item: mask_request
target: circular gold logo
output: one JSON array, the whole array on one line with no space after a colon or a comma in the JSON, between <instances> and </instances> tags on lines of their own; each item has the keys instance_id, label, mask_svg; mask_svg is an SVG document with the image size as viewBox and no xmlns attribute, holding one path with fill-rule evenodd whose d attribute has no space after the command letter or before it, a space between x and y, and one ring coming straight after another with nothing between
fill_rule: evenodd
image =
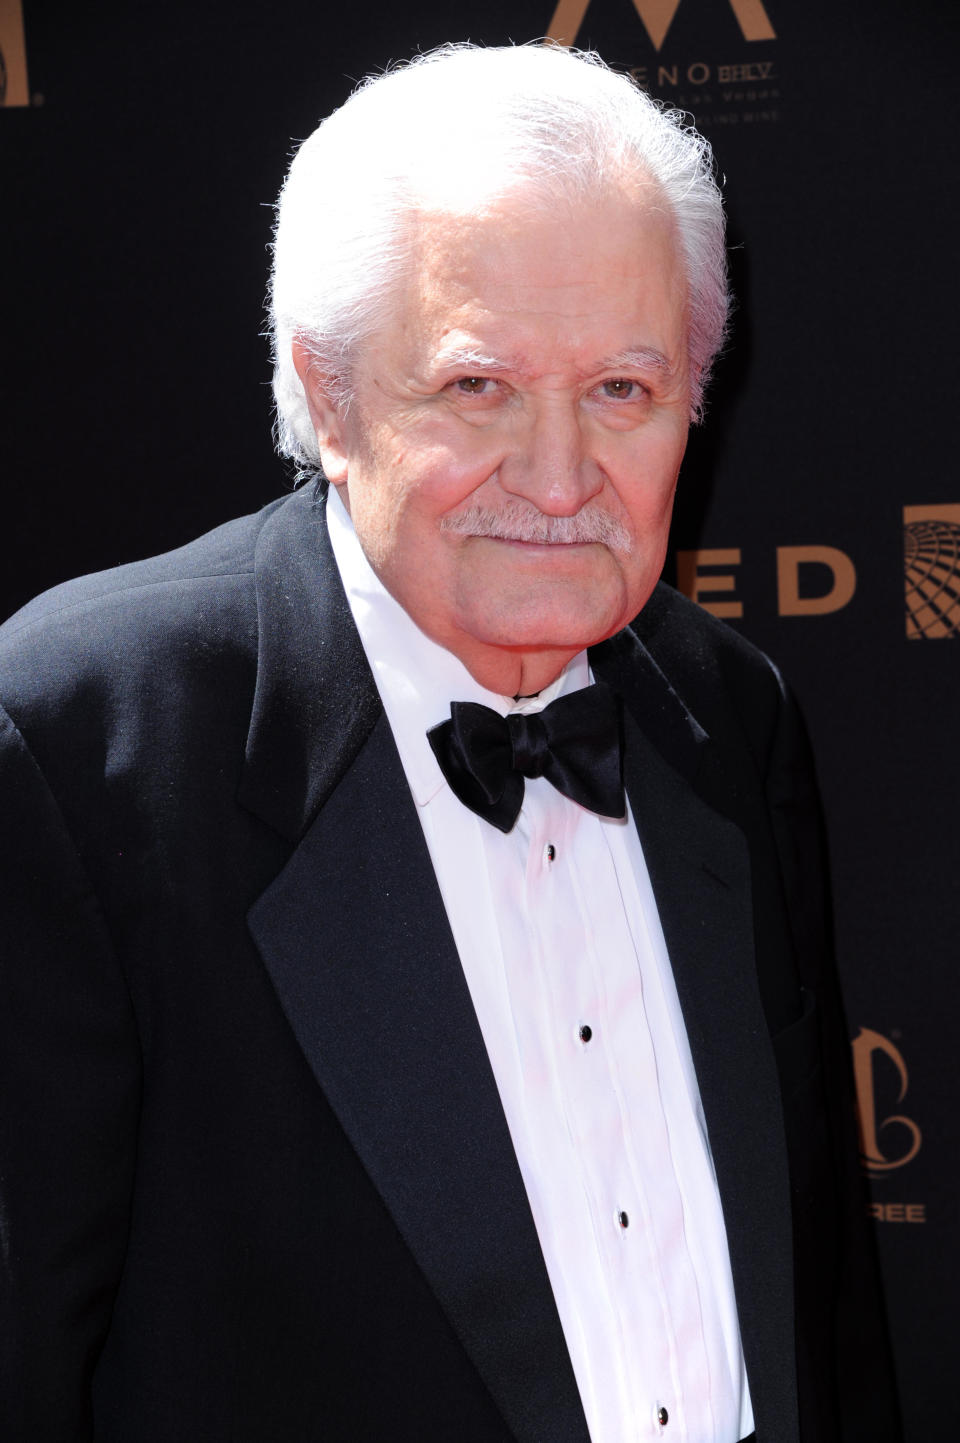
<instances>
[{"instance_id":1,"label":"circular gold logo","mask_svg":"<svg viewBox=\"0 0 960 1443\"><path fill-rule=\"evenodd\" d=\"M920 637L934 639L960 635L960 525L947 520L932 518L912 521L905 526L905 548L907 635L911 640Z\"/></svg>"}]
</instances>

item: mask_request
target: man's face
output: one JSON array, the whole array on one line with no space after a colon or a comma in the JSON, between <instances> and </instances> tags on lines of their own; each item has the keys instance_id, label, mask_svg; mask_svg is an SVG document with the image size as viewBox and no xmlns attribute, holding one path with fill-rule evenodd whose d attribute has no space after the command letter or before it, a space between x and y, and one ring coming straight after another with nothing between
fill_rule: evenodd
<instances>
[{"instance_id":1,"label":"man's face","mask_svg":"<svg viewBox=\"0 0 960 1443\"><path fill-rule=\"evenodd\" d=\"M350 510L363 550L386 587L427 634L459 656L489 686L498 663L511 688L509 663L525 657L543 686L573 653L614 633L636 615L649 597L663 565L675 485L686 442L689 411L685 283L670 220L650 189L645 198L532 208L513 198L478 216L432 216L418 225L411 285L397 297L389 324L363 349L354 376L355 399L345 419L337 419L322 450L325 468Z\"/></svg>"}]
</instances>

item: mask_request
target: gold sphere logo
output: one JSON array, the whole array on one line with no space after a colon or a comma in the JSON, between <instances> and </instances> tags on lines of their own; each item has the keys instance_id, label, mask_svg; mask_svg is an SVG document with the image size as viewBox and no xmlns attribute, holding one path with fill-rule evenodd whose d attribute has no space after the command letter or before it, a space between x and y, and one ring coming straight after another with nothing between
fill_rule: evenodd
<instances>
[{"instance_id":1,"label":"gold sphere logo","mask_svg":"<svg viewBox=\"0 0 960 1443\"><path fill-rule=\"evenodd\" d=\"M960 505L904 507L904 534L906 609L906 634L909 639L941 639L960 635Z\"/></svg>"}]
</instances>

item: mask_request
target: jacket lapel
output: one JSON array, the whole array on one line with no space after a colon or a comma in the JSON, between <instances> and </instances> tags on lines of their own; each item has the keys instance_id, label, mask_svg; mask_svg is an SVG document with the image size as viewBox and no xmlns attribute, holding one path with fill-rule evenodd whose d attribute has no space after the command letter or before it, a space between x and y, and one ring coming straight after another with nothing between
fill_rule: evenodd
<instances>
[{"instance_id":1,"label":"jacket lapel","mask_svg":"<svg viewBox=\"0 0 960 1443\"><path fill-rule=\"evenodd\" d=\"M758 983L751 896L751 860L746 836L730 816L737 814L732 800L724 806L725 785L710 741L640 641L628 631L590 653L594 672L620 691L625 701L625 780L656 897L695 1066L725 1218L745 1356L758 1433L763 1438L766 1424L776 1438L796 1437L797 1417L790 1190L778 1075Z\"/></svg>"},{"instance_id":2,"label":"jacket lapel","mask_svg":"<svg viewBox=\"0 0 960 1443\"><path fill-rule=\"evenodd\" d=\"M261 636L258 678L241 801L297 844L284 870L250 912L249 926L297 1040L333 1109L511 1430L521 1442L589 1443L586 1425L535 1230L495 1084L409 789L333 563L322 513L295 496L266 528L256 559Z\"/></svg>"},{"instance_id":3,"label":"jacket lapel","mask_svg":"<svg viewBox=\"0 0 960 1443\"><path fill-rule=\"evenodd\" d=\"M333 558L325 520L325 499L303 490L288 498L266 522L257 544L254 563L258 616L257 679L238 800L290 841L297 841L352 762L381 712L380 702Z\"/></svg>"},{"instance_id":4,"label":"jacket lapel","mask_svg":"<svg viewBox=\"0 0 960 1443\"><path fill-rule=\"evenodd\" d=\"M588 1443L586 1426L535 1231L495 1085L409 791L330 552L322 506L302 492L282 505L264 527L256 558L259 629L258 674L240 800L295 845L287 867L250 912L250 928L304 1055L517 1440ZM776 1070L758 989L751 914L749 854L706 735L639 639L623 633L591 651L592 669L626 701L626 781L659 907L704 1105L727 1227L746 1360L758 1426L771 1419L778 1438L796 1415L789 1190Z\"/></svg>"}]
</instances>

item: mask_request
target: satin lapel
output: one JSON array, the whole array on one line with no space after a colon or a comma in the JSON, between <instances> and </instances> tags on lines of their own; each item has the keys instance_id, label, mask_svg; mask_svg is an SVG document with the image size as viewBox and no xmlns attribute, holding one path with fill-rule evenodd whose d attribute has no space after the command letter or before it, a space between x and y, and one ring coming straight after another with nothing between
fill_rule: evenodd
<instances>
[{"instance_id":1,"label":"satin lapel","mask_svg":"<svg viewBox=\"0 0 960 1443\"><path fill-rule=\"evenodd\" d=\"M240 801L296 845L284 870L250 912L249 927L300 1047L409 1247L519 1443L589 1443L585 1421L534 1226L498 1095L410 793L332 557L321 504L300 493L280 507L264 528L256 555L259 628L258 676Z\"/></svg>"},{"instance_id":2,"label":"satin lapel","mask_svg":"<svg viewBox=\"0 0 960 1443\"><path fill-rule=\"evenodd\" d=\"M724 791L709 740L638 640L630 635L619 642L618 657L591 659L596 673L612 684L619 668L628 708L625 717L625 780L658 905L699 1084L726 1223L745 1356L759 1437L798 1438L793 1307L792 1228L787 1156L777 1070L758 988L753 926L749 848L742 830L713 804Z\"/></svg>"},{"instance_id":3,"label":"satin lapel","mask_svg":"<svg viewBox=\"0 0 960 1443\"><path fill-rule=\"evenodd\" d=\"M381 713L380 702L333 558L325 518L325 498L305 490L292 495L268 520L257 543L255 561L258 627L257 679L238 800L289 840L297 840L347 769Z\"/></svg>"},{"instance_id":4,"label":"satin lapel","mask_svg":"<svg viewBox=\"0 0 960 1443\"><path fill-rule=\"evenodd\" d=\"M382 717L345 776L330 796L283 873L252 909L249 924L294 1032L319 1083L517 1440L588 1443L586 1426L534 1226L495 1085L420 827L388 725Z\"/></svg>"}]
</instances>

